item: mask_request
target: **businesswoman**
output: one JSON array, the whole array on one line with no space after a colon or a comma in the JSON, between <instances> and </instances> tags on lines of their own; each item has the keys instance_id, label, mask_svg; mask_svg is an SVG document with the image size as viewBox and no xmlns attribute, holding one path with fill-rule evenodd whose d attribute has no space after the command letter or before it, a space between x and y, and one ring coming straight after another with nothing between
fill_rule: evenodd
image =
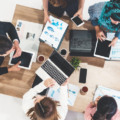
<instances>
[{"instance_id":1,"label":"businesswoman","mask_svg":"<svg viewBox=\"0 0 120 120\"><path fill-rule=\"evenodd\" d=\"M87 108L86 107L84 118L85 116L85 120L119 120L120 118L120 112L117 107L117 104L114 98L108 96L104 96L102 97L98 97L95 101L90 103Z\"/></svg>"},{"instance_id":2,"label":"businesswoman","mask_svg":"<svg viewBox=\"0 0 120 120\"><path fill-rule=\"evenodd\" d=\"M46 80L39 84L33 88L31 88L28 92L24 94L23 99L23 105L22 103L23 109L24 111L27 116L30 117L31 120L64 120L66 116L68 110L67 101L67 85L66 87L67 82L64 83L60 88L60 102L57 102L46 96L42 96L38 95L37 94L41 92L45 89L47 88L55 85L55 81L52 79L50 78Z\"/></svg>"},{"instance_id":3,"label":"businesswoman","mask_svg":"<svg viewBox=\"0 0 120 120\"><path fill-rule=\"evenodd\" d=\"M64 12L65 11L66 11L69 17L78 16L82 19L82 15L84 3L85 0L43 0L44 12L44 20L45 24L46 22L51 20L49 20L48 11L55 15L59 17L63 17L62 16Z\"/></svg>"},{"instance_id":4,"label":"businesswoman","mask_svg":"<svg viewBox=\"0 0 120 120\"><path fill-rule=\"evenodd\" d=\"M101 2L94 5L89 8L90 19L92 24L95 28L96 32L96 36L98 40L99 38L101 41L105 39L106 37L104 33L105 32L115 32L115 34L114 39L113 37L111 44L110 42L109 46L114 46L116 43L119 38L120 40L120 2L117 0L113 0L110 2Z\"/></svg>"}]
</instances>

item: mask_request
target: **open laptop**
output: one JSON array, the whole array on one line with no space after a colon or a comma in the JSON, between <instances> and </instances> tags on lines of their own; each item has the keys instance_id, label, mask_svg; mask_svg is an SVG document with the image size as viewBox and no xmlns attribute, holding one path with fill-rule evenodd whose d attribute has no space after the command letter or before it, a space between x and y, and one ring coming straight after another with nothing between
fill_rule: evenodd
<instances>
[{"instance_id":1,"label":"open laptop","mask_svg":"<svg viewBox=\"0 0 120 120\"><path fill-rule=\"evenodd\" d=\"M73 73L74 69L74 67L69 63L68 63L55 49L49 58L36 72L36 73L42 80L46 80L48 78L53 78L56 82L56 87L58 87L63 84L68 77Z\"/></svg>"}]
</instances>

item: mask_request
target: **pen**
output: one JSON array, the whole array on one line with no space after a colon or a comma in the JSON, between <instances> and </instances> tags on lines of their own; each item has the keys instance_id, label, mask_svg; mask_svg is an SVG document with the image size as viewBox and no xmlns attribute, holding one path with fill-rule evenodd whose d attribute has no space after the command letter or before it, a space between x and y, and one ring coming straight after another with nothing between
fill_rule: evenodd
<instances>
[{"instance_id":1,"label":"pen","mask_svg":"<svg viewBox=\"0 0 120 120\"><path fill-rule=\"evenodd\" d=\"M69 97L69 84L67 84L68 92L68 99Z\"/></svg>"}]
</instances>

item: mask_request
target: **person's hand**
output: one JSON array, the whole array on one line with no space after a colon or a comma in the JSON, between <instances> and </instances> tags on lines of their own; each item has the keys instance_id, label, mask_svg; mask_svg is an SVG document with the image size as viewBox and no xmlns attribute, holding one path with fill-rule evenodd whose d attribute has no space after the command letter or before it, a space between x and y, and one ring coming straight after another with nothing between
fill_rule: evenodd
<instances>
[{"instance_id":1,"label":"person's hand","mask_svg":"<svg viewBox=\"0 0 120 120\"><path fill-rule=\"evenodd\" d=\"M83 13L81 9L79 9L74 15L74 17L77 16L82 20L83 20Z\"/></svg>"},{"instance_id":2,"label":"person's hand","mask_svg":"<svg viewBox=\"0 0 120 120\"><path fill-rule=\"evenodd\" d=\"M101 96L98 96L94 102L94 103L96 107L99 100L100 100Z\"/></svg>"},{"instance_id":3,"label":"person's hand","mask_svg":"<svg viewBox=\"0 0 120 120\"><path fill-rule=\"evenodd\" d=\"M62 85L63 86L67 85L69 82L69 78L67 79L66 80Z\"/></svg>"},{"instance_id":4,"label":"person's hand","mask_svg":"<svg viewBox=\"0 0 120 120\"><path fill-rule=\"evenodd\" d=\"M44 81L44 85L47 87L53 87L55 84L56 83L54 79L50 78L49 78Z\"/></svg>"},{"instance_id":5,"label":"person's hand","mask_svg":"<svg viewBox=\"0 0 120 120\"><path fill-rule=\"evenodd\" d=\"M21 48L19 46L19 42L18 41L14 41L13 49L16 51L13 57L14 58L21 56Z\"/></svg>"},{"instance_id":6,"label":"person's hand","mask_svg":"<svg viewBox=\"0 0 120 120\"><path fill-rule=\"evenodd\" d=\"M44 13L44 23L48 22L47 21L51 23L51 21L50 21L48 13Z\"/></svg>"},{"instance_id":7,"label":"person's hand","mask_svg":"<svg viewBox=\"0 0 120 120\"><path fill-rule=\"evenodd\" d=\"M98 40L103 41L107 38L106 37L103 31L101 30L97 31L96 32L96 36L97 40L100 39Z\"/></svg>"},{"instance_id":8,"label":"person's hand","mask_svg":"<svg viewBox=\"0 0 120 120\"><path fill-rule=\"evenodd\" d=\"M112 42L109 44L109 48L111 46L115 46L116 43L118 39L118 37L114 37L116 38L113 38Z\"/></svg>"},{"instance_id":9,"label":"person's hand","mask_svg":"<svg viewBox=\"0 0 120 120\"><path fill-rule=\"evenodd\" d=\"M8 67L8 72L15 71L20 71L20 68L18 67L21 62L20 60L18 63L14 65L9 68Z\"/></svg>"}]
</instances>

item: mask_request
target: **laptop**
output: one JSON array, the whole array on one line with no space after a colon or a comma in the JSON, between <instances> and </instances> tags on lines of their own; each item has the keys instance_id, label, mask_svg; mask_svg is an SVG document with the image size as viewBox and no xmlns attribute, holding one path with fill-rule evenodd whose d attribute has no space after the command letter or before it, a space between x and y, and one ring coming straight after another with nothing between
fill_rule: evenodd
<instances>
[{"instance_id":1,"label":"laptop","mask_svg":"<svg viewBox=\"0 0 120 120\"><path fill-rule=\"evenodd\" d=\"M70 41L69 48L71 57L72 56L89 56L87 57L91 56L89 57L93 56L95 46L96 40L96 35L95 30L71 30L70 33Z\"/></svg>"},{"instance_id":2,"label":"laptop","mask_svg":"<svg viewBox=\"0 0 120 120\"><path fill-rule=\"evenodd\" d=\"M68 62L55 50L54 49L53 53L52 53L47 61L44 62L46 63L43 63L41 67L37 69L39 70L36 71L36 73L42 80L46 80L48 78L52 78L56 81L56 85L55 85L57 88L61 86L66 80L73 72L74 71L74 67Z\"/></svg>"}]
</instances>

